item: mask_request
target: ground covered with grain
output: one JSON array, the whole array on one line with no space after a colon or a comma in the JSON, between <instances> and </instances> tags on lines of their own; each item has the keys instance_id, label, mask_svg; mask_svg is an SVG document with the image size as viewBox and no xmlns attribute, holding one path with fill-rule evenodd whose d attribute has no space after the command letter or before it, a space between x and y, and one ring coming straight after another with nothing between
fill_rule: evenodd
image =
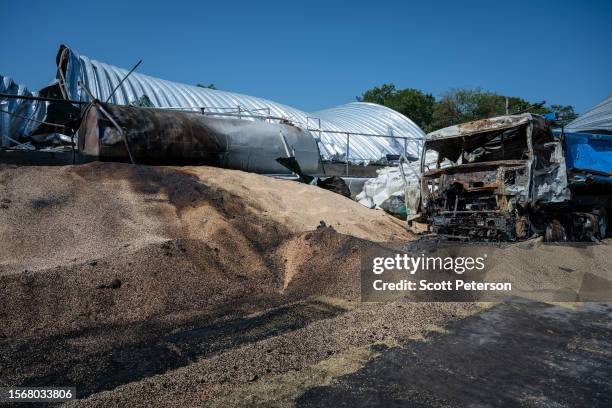
<instances>
[{"instance_id":1,"label":"ground covered with grain","mask_svg":"<svg viewBox=\"0 0 612 408\"><path fill-rule=\"evenodd\" d=\"M402 249L414 238L399 221L379 211L370 210L342 196L312 186L236 171L205 167L156 167L109 163L91 163L86 165L57 167L0 166L0 367L0 386L76 386L79 398L69 406L324 406L332 400L334 405L360 405L351 396L359 395L364 406L375 405L458 406L449 395L435 397L436 391L411 390L384 392L384 383L371 390L361 373L383 376L391 386L404 382L392 374L415 364L410 360L414 346L442 344L454 332L475 331L484 324L497 325L504 313L516 319L522 312L491 303L434 303L400 300L383 303L360 303L360 260L364 251ZM500 265L511 265L517 276L535 268L570 271L593 270L604 280L610 276L610 246L606 243L585 250L522 245L499 251ZM608 308L582 309L580 305L568 310L581 310L581 322L597 324L597 340L575 338L575 347L589 346L601 358L590 367L597 372L611 368L605 349L611 329ZM375 366L391 354L400 352L395 369L385 371ZM566 315L546 309L545 317ZM440 375L423 368L422 374ZM508 332L518 331L508 323Z\"/></svg>"}]
</instances>

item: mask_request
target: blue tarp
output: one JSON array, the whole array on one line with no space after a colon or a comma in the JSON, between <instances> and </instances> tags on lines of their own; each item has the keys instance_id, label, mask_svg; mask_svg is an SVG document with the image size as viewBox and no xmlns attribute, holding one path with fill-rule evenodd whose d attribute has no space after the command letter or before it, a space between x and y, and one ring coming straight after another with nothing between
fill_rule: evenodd
<instances>
[{"instance_id":1,"label":"blue tarp","mask_svg":"<svg viewBox=\"0 0 612 408\"><path fill-rule=\"evenodd\" d=\"M612 135L580 133L565 133L565 148L566 164L569 171L576 170L582 172L591 172L606 175L612 175Z\"/></svg>"}]
</instances>

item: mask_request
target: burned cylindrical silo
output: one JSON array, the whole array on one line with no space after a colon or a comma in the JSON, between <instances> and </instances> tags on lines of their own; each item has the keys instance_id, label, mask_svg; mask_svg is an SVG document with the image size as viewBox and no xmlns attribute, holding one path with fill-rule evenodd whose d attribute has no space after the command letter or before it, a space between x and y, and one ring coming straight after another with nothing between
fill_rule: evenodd
<instances>
[{"instance_id":1,"label":"burned cylindrical silo","mask_svg":"<svg viewBox=\"0 0 612 408\"><path fill-rule=\"evenodd\" d=\"M96 102L86 112L79 130L79 148L82 154L102 160L130 161L130 153L136 163L175 164L204 164L267 174L285 174L290 172L274 159L294 155L305 173L317 174L320 156L317 145L310 132L291 125L233 118L212 117L195 112L188 112L107 104Z\"/></svg>"}]
</instances>

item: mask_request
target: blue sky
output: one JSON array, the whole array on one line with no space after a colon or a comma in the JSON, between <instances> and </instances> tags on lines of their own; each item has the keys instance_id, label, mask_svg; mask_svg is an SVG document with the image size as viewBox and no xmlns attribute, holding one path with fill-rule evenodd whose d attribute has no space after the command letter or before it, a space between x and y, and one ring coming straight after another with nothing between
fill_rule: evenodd
<instances>
[{"instance_id":1,"label":"blue sky","mask_svg":"<svg viewBox=\"0 0 612 408\"><path fill-rule=\"evenodd\" d=\"M521 1L513 2L475 1L303 1L191 1L137 2L108 0L103 2L75 1L20 1L0 0L3 39L0 60L0 73L38 90L54 76L55 55L59 44L64 43L91 58L127 68L143 58L139 72L185 83L211 82L221 89L264 97L310 111L352 101L367 88L392 81L396 86L417 88L437 96L452 87L479 87L534 101L574 105L579 113L612 93L612 1Z\"/></svg>"}]
</instances>

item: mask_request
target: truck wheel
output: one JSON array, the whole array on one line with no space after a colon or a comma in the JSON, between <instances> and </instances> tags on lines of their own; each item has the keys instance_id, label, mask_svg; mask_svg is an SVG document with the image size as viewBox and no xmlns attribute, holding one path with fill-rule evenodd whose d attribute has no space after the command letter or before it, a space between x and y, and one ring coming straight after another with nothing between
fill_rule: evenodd
<instances>
[{"instance_id":1,"label":"truck wheel","mask_svg":"<svg viewBox=\"0 0 612 408\"><path fill-rule=\"evenodd\" d=\"M601 207L598 211L598 215L597 219L598 225L598 235L599 239L605 239L607 235L608 216L605 208Z\"/></svg>"},{"instance_id":2,"label":"truck wheel","mask_svg":"<svg viewBox=\"0 0 612 408\"><path fill-rule=\"evenodd\" d=\"M517 239L523 239L527 237L529 230L529 225L526 217L522 216L517 219L515 225L515 235Z\"/></svg>"},{"instance_id":3,"label":"truck wheel","mask_svg":"<svg viewBox=\"0 0 612 408\"><path fill-rule=\"evenodd\" d=\"M561 223L557 219L553 219L550 223L547 224L545 232L544 240L547 242L551 242L566 241L567 237L565 229Z\"/></svg>"}]
</instances>

